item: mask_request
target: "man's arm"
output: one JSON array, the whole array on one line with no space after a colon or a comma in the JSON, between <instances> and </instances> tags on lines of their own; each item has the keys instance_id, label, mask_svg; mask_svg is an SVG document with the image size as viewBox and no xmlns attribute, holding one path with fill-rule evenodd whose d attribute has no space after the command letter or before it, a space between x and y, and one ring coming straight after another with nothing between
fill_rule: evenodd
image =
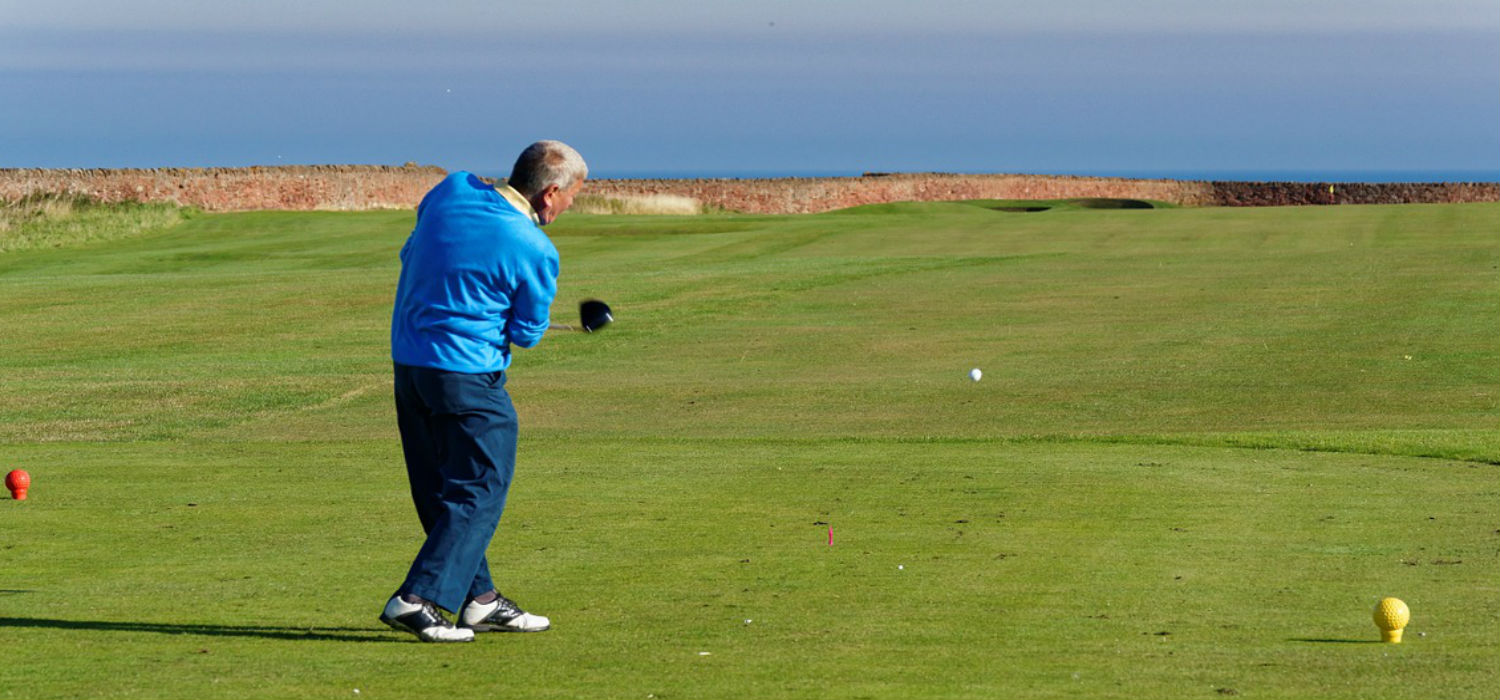
<instances>
[{"instance_id":1,"label":"man's arm","mask_svg":"<svg viewBox=\"0 0 1500 700\"><path fill-rule=\"evenodd\" d=\"M534 264L518 271L516 289L513 299L506 333L510 343L518 347L531 348L539 342L549 325L549 308L556 294L556 283L559 272L559 262L555 251L548 251L536 260Z\"/></svg>"}]
</instances>

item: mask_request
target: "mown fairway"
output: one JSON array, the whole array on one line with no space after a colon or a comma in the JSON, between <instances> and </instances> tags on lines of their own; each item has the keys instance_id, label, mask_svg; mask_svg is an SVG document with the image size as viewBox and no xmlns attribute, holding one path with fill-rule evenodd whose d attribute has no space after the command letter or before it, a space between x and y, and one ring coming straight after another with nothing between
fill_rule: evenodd
<instances>
[{"instance_id":1,"label":"mown fairway","mask_svg":"<svg viewBox=\"0 0 1500 700\"><path fill-rule=\"evenodd\" d=\"M387 630L374 619L418 547L420 531L408 501L389 395L388 311L410 212L197 215L162 233L0 254L0 472L23 467L34 477L30 501L0 501L0 697L527 697L668 698L1145 697L1495 698L1500 684L1500 205L1002 212L992 202L878 206L814 216L565 217L551 228L565 267L555 321L569 323L580 298L608 299L618 322L601 334L556 332L517 359L509 385L522 417L521 465L491 556L502 591L554 621L554 631L433 647ZM1414 614L1404 645L1379 645L1369 609L1385 595L1403 597Z\"/></svg>"}]
</instances>

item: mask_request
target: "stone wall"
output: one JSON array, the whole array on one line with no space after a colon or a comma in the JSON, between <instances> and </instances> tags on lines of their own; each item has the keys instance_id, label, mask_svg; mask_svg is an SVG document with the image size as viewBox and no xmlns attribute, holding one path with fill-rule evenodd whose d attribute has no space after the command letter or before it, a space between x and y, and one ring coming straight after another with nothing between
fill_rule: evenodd
<instances>
[{"instance_id":1,"label":"stone wall","mask_svg":"<svg viewBox=\"0 0 1500 700\"><path fill-rule=\"evenodd\" d=\"M1210 182L1212 195L1208 203L1217 206L1290 206L1336 204L1376 204L1486 202L1500 201L1500 183L1316 183L1258 182Z\"/></svg>"},{"instance_id":2,"label":"stone wall","mask_svg":"<svg viewBox=\"0 0 1500 700\"><path fill-rule=\"evenodd\" d=\"M927 174L874 174L861 177L764 179L608 180L587 182L585 193L604 196L665 194L691 197L710 205L732 210L759 213L812 213L866 204L900 201L936 201L974 199L1037 199L1104 198L1152 200L1187 206L1280 206L1338 204L1434 203L1500 201L1500 183L1354 183L1346 184L1312 183L1215 182L1030 175L968 175L931 173Z\"/></svg>"},{"instance_id":3,"label":"stone wall","mask_svg":"<svg viewBox=\"0 0 1500 700\"><path fill-rule=\"evenodd\" d=\"M860 205L901 201L939 201L973 199L1048 199L1090 197L1148 199L1188 205L1204 205L1213 202L1213 191L1206 183L1160 180L1022 175L966 175L929 173L868 175L861 177L760 179L604 180L586 183L584 193L605 196L667 194L691 197L711 206L752 213L812 213Z\"/></svg>"},{"instance_id":4,"label":"stone wall","mask_svg":"<svg viewBox=\"0 0 1500 700\"><path fill-rule=\"evenodd\" d=\"M630 180L592 180L585 184L584 194L606 196L667 194L690 197L712 207L752 213L811 213L873 203L975 199L1029 199L1106 198L1155 200L1187 206L1243 206L1500 201L1500 183L1340 184L1313 183L1210 182L1036 175L907 173L828 178ZM281 166L192 169L0 169L0 201L14 201L34 194L79 194L110 202L126 200L168 202L212 211L281 210L358 210L413 207L446 172L438 167L410 165L400 166Z\"/></svg>"}]
</instances>

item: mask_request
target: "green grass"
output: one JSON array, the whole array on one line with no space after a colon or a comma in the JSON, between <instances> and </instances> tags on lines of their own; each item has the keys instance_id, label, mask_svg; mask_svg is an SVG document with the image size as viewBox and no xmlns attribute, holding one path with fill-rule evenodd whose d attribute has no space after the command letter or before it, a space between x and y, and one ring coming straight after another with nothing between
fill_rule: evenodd
<instances>
[{"instance_id":1,"label":"green grass","mask_svg":"<svg viewBox=\"0 0 1500 700\"><path fill-rule=\"evenodd\" d=\"M1003 212L1015 202L878 205L813 216L565 216L549 230L564 257L559 323L587 296L609 300L618 322L601 334L556 332L518 358L509 385L522 416L521 466L491 557L503 591L555 621L548 634L489 637L461 646L419 646L373 620L420 542L406 492L390 403L386 339L397 252L412 222L405 212L206 214L117 240L0 253L0 466L32 472L32 499L0 504L0 697L354 697L474 696L643 698L1168 697L1495 697L1494 651L1500 643L1497 392L1499 388L1500 206L1490 204L1253 209L1106 210L1057 201L1046 212ZM1368 613L1387 594L1412 606L1407 644L1381 645Z\"/></svg>"}]
</instances>

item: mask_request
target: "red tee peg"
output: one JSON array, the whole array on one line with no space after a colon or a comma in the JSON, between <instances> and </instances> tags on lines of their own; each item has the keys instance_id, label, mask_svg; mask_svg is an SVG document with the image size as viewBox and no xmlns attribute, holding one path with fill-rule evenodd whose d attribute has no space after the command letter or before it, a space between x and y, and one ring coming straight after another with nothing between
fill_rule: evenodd
<instances>
[{"instance_id":1,"label":"red tee peg","mask_svg":"<svg viewBox=\"0 0 1500 700\"><path fill-rule=\"evenodd\" d=\"M10 490L15 500L26 500L28 491L31 481L29 473L24 470L13 470L7 474L5 481L6 488Z\"/></svg>"}]
</instances>

